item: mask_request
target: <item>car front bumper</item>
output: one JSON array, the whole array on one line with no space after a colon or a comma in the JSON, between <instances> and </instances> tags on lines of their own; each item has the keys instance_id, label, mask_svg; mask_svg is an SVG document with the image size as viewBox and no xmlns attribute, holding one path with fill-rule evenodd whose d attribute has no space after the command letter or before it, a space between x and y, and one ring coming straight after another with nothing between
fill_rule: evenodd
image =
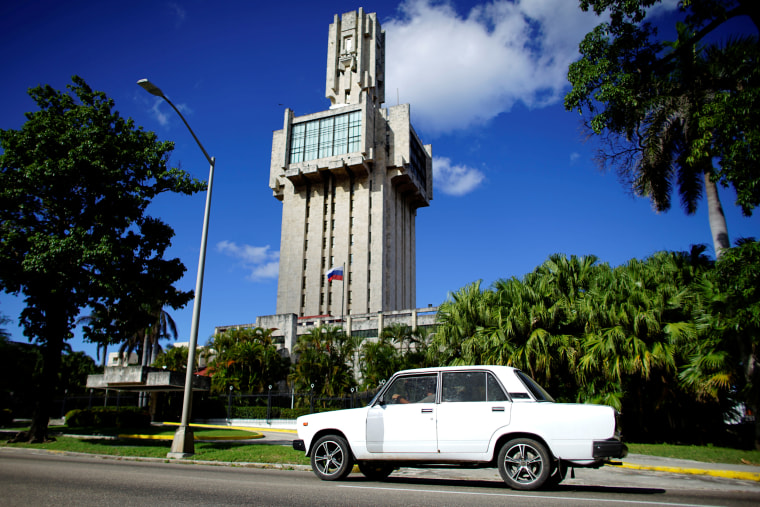
<instances>
[{"instance_id":1,"label":"car front bumper","mask_svg":"<svg viewBox=\"0 0 760 507\"><path fill-rule=\"evenodd\" d=\"M294 450L303 451L305 452L306 450L305 444L304 440L300 439L297 439L292 441L292 446Z\"/></svg>"}]
</instances>

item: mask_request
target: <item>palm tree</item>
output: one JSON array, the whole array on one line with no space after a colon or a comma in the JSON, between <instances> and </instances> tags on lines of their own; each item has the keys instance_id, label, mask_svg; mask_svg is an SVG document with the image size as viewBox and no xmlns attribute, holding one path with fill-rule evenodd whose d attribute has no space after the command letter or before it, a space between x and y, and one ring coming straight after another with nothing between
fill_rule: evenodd
<instances>
[{"instance_id":1,"label":"palm tree","mask_svg":"<svg viewBox=\"0 0 760 507\"><path fill-rule=\"evenodd\" d=\"M74 324L78 325L83 325L83 333L87 339L97 344L96 353L96 360L101 360L103 367L107 366L108 345L111 343L118 328L118 323L112 307L99 306L94 308L91 314L79 317Z\"/></svg>"},{"instance_id":2,"label":"palm tree","mask_svg":"<svg viewBox=\"0 0 760 507\"><path fill-rule=\"evenodd\" d=\"M261 392L267 389L267 385L276 385L286 378L290 361L280 355L272 338L273 329L257 328L231 329L214 335L205 348L213 352L213 358L209 363L212 381L212 392L225 393L230 385L240 392Z\"/></svg>"},{"instance_id":3,"label":"palm tree","mask_svg":"<svg viewBox=\"0 0 760 507\"><path fill-rule=\"evenodd\" d=\"M177 340L177 327L175 321L165 310L161 309L153 313L154 319L153 325L144 332L143 344L142 365L149 366L155 362L161 350L159 340L171 338Z\"/></svg>"},{"instance_id":4,"label":"palm tree","mask_svg":"<svg viewBox=\"0 0 760 507\"><path fill-rule=\"evenodd\" d=\"M356 384L351 364L357 349L358 340L354 337L348 337L340 327L336 326L314 327L308 334L299 336L294 351L297 357L296 363L290 376L296 390L307 392L311 390L311 385L314 384L314 394L321 397L333 397L340 396Z\"/></svg>"}]
</instances>

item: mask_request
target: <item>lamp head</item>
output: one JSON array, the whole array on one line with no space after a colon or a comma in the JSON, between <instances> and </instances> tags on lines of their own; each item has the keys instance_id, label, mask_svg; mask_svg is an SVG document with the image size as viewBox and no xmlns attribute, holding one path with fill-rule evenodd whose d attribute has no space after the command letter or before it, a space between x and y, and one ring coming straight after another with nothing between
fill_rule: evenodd
<instances>
[{"instance_id":1,"label":"lamp head","mask_svg":"<svg viewBox=\"0 0 760 507\"><path fill-rule=\"evenodd\" d=\"M137 84L154 96L164 97L164 95L160 88L156 86L147 79L142 79L138 81L137 80Z\"/></svg>"}]
</instances>

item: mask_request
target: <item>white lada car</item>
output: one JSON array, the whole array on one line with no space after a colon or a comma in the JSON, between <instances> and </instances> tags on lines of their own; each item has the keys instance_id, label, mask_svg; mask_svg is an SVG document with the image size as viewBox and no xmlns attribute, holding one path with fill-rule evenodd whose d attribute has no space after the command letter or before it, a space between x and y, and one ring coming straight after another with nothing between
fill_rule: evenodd
<instances>
[{"instance_id":1,"label":"white lada car","mask_svg":"<svg viewBox=\"0 0 760 507\"><path fill-rule=\"evenodd\" d=\"M394 469L404 466L449 467L497 467L506 484L514 489L531 490L563 481L569 467L599 467L612 459L626 457L628 449L620 440L616 411L611 406L556 403L536 382L519 370L504 366L467 366L432 368L400 371L391 378L366 407L307 415L297 418L298 439L293 442L293 448L307 452L316 475L323 480L339 480L349 474L355 462L366 478L384 480Z\"/></svg>"}]
</instances>

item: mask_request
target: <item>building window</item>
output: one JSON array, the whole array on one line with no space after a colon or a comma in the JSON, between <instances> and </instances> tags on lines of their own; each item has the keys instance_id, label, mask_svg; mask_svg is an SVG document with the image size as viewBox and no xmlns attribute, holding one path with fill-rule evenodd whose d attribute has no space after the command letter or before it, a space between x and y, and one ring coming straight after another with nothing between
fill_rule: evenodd
<instances>
[{"instance_id":1,"label":"building window","mask_svg":"<svg viewBox=\"0 0 760 507\"><path fill-rule=\"evenodd\" d=\"M422 186L422 189L426 189L427 184L426 173L426 166L427 154L417 138L412 131L410 138L410 162L409 167Z\"/></svg>"},{"instance_id":2,"label":"building window","mask_svg":"<svg viewBox=\"0 0 760 507\"><path fill-rule=\"evenodd\" d=\"M361 144L361 110L312 121L294 124L291 133L290 163L295 163L359 151Z\"/></svg>"}]
</instances>

